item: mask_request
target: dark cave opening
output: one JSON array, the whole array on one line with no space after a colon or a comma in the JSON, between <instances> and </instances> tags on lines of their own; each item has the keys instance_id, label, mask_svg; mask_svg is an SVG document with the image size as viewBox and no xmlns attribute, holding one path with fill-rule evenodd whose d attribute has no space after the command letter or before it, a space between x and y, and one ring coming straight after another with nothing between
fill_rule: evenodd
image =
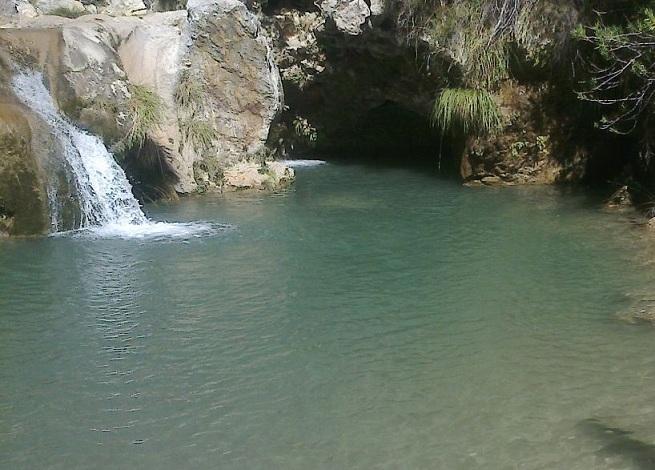
<instances>
[{"instance_id":1,"label":"dark cave opening","mask_svg":"<svg viewBox=\"0 0 655 470\"><path fill-rule=\"evenodd\" d=\"M354 119L344 119L345 125L326 131L324 136L318 142L315 153L321 158L327 160L355 162L373 165L417 168L445 175L456 175L459 168L456 147L448 138L444 139L440 131L433 126L428 117L393 101L387 101Z\"/></svg>"}]
</instances>

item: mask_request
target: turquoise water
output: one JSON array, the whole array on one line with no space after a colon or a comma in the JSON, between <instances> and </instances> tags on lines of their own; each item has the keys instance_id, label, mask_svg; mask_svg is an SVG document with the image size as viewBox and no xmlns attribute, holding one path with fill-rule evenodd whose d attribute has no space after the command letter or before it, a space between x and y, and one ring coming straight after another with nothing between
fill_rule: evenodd
<instances>
[{"instance_id":1,"label":"turquoise water","mask_svg":"<svg viewBox=\"0 0 655 470\"><path fill-rule=\"evenodd\" d=\"M471 189L408 170L329 165L298 170L298 182L289 192L196 198L145 207L154 220L205 221L229 226L212 237L169 240L66 237L0 242L0 468L29 468L414 469L653 469L655 453L655 328L621 322L616 318L637 300L649 297L654 278L640 232L616 214L604 213L590 196L548 188Z\"/></svg>"}]
</instances>

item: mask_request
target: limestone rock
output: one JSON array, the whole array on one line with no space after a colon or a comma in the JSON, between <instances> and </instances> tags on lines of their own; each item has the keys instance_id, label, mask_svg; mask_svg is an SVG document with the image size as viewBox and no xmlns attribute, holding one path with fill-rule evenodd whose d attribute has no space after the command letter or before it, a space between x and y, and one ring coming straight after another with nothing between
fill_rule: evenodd
<instances>
[{"instance_id":1,"label":"limestone rock","mask_svg":"<svg viewBox=\"0 0 655 470\"><path fill-rule=\"evenodd\" d=\"M606 207L611 208L619 208L630 207L633 203L631 194L630 194L628 186L624 185L612 194L606 203Z\"/></svg>"},{"instance_id":2,"label":"limestone rock","mask_svg":"<svg viewBox=\"0 0 655 470\"><path fill-rule=\"evenodd\" d=\"M275 42L274 52L275 56L275 61L279 68L282 79L297 86L302 89L325 70L326 55L319 45L317 35L323 32L325 28L325 18L318 12L299 12L295 10L285 10L272 18L267 25L269 33Z\"/></svg>"},{"instance_id":3,"label":"limestone rock","mask_svg":"<svg viewBox=\"0 0 655 470\"><path fill-rule=\"evenodd\" d=\"M325 16L333 20L338 30L350 35L358 35L362 33L362 27L371 15L371 10L364 0L324 0L318 5ZM379 9L377 3L375 9Z\"/></svg>"},{"instance_id":4,"label":"limestone rock","mask_svg":"<svg viewBox=\"0 0 655 470\"><path fill-rule=\"evenodd\" d=\"M63 13L78 15L84 14L86 11L83 4L79 1L75 0L34 0L34 5L39 13L44 15L53 14L57 14L63 17Z\"/></svg>"},{"instance_id":5,"label":"limestone rock","mask_svg":"<svg viewBox=\"0 0 655 470\"><path fill-rule=\"evenodd\" d=\"M108 7L103 11L107 14L113 16L123 16L142 15L146 13L148 9L142 0L110 0Z\"/></svg>"},{"instance_id":6,"label":"limestone rock","mask_svg":"<svg viewBox=\"0 0 655 470\"><path fill-rule=\"evenodd\" d=\"M0 0L0 17L4 16L7 17L16 17L35 18L38 14L34 6L27 0Z\"/></svg>"},{"instance_id":7,"label":"limestone rock","mask_svg":"<svg viewBox=\"0 0 655 470\"><path fill-rule=\"evenodd\" d=\"M41 234L47 232L49 225L48 214L47 177L48 173L47 162L52 152L58 150L57 145L47 131L47 125L18 101L9 86L10 80L9 70L0 62L0 236Z\"/></svg>"},{"instance_id":8,"label":"limestone rock","mask_svg":"<svg viewBox=\"0 0 655 470\"><path fill-rule=\"evenodd\" d=\"M293 169L281 162L273 161L271 162L266 162L266 166L269 174L273 179L276 187L283 187L287 186L292 183L295 178L295 173Z\"/></svg>"},{"instance_id":9,"label":"limestone rock","mask_svg":"<svg viewBox=\"0 0 655 470\"><path fill-rule=\"evenodd\" d=\"M280 75L274 61L269 39L257 18L239 0L190 0L187 5L189 14L191 42L188 52L184 59L186 67L185 78L202 90L202 102L189 104L196 108L195 113L196 118L214 130L211 148L186 150L186 163L199 162L208 167L233 165L240 159L254 156L264 149L271 123L282 107L283 96Z\"/></svg>"},{"instance_id":10,"label":"limestone rock","mask_svg":"<svg viewBox=\"0 0 655 470\"><path fill-rule=\"evenodd\" d=\"M566 140L571 129L566 126L566 117L562 116L558 119L547 119L544 114L546 90L541 88L531 88L507 81L501 89L497 101L504 118L504 127L501 132L472 139L466 145L461 166L461 176L465 181L496 178L495 184L550 184L559 182L580 180L584 175L588 156L582 149L572 148L565 160L555 149L555 144Z\"/></svg>"},{"instance_id":11,"label":"limestone rock","mask_svg":"<svg viewBox=\"0 0 655 470\"><path fill-rule=\"evenodd\" d=\"M162 121L148 129L146 146L135 150L122 150L128 172L140 182L143 172L156 171L166 175L166 184L183 193L195 191L200 183L203 189L221 187L224 169L239 161L254 158L263 152L271 123L282 107L283 95L279 72L274 62L269 38L256 17L239 0L191 0L188 10L146 14L143 18L105 15L85 15L73 20L59 16L43 16L20 22L19 28L0 28L0 52L17 61L30 63L42 71L57 104L75 123L102 137L110 148L121 149L132 124L131 98L135 87L145 87L163 102ZM275 184L291 177L273 166L266 178ZM43 9L55 4L53 0L42 0ZM180 100L185 91L191 91L190 99Z\"/></svg>"},{"instance_id":12,"label":"limestone rock","mask_svg":"<svg viewBox=\"0 0 655 470\"><path fill-rule=\"evenodd\" d=\"M245 161L236 163L224 171L224 188L227 190L235 190L254 189L258 190L271 189L277 189L286 186L292 182L294 178L294 170L279 162L267 162L264 166L251 161Z\"/></svg>"},{"instance_id":13,"label":"limestone rock","mask_svg":"<svg viewBox=\"0 0 655 470\"><path fill-rule=\"evenodd\" d=\"M370 3L370 7L371 15L374 16L378 16L383 15L386 11L386 5L384 0L371 0Z\"/></svg>"},{"instance_id":14,"label":"limestone rock","mask_svg":"<svg viewBox=\"0 0 655 470\"><path fill-rule=\"evenodd\" d=\"M178 192L187 193L196 189L193 172L193 158L187 159L182 151L183 145L179 126L175 96L183 65L183 59L189 47L189 37L185 10L147 15L138 23L118 49L120 61L131 84L145 86L156 93L164 105L163 121L154 129L149 132L149 137L162 151L165 156L167 164L174 173L177 180L175 188Z\"/></svg>"}]
</instances>

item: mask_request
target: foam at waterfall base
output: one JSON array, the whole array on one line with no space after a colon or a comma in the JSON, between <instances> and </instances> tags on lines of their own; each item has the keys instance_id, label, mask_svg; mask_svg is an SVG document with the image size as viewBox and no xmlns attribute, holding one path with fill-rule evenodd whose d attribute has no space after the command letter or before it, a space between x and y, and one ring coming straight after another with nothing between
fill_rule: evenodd
<instances>
[{"instance_id":1,"label":"foam at waterfall base","mask_svg":"<svg viewBox=\"0 0 655 470\"><path fill-rule=\"evenodd\" d=\"M124 172L99 137L78 128L61 113L45 84L40 72L24 71L14 75L12 85L17 97L47 123L52 134L59 141L61 164L70 174L80 207L79 219L81 228L72 231L60 232L59 203L55 196L57 191L48 191L49 202L55 235L98 238L143 239L186 239L213 235L225 230L227 226L199 222L189 223L171 223L150 221L146 216L132 193L132 188Z\"/></svg>"},{"instance_id":2,"label":"foam at waterfall base","mask_svg":"<svg viewBox=\"0 0 655 470\"><path fill-rule=\"evenodd\" d=\"M323 165L327 163L326 161L322 160L300 159L293 159L289 160L283 160L280 162L291 168L307 167L311 167Z\"/></svg>"},{"instance_id":3,"label":"foam at waterfall base","mask_svg":"<svg viewBox=\"0 0 655 470\"><path fill-rule=\"evenodd\" d=\"M77 238L110 239L173 240L188 239L213 236L231 229L231 225L201 222L179 223L156 222L151 221L144 223L137 224L129 223L111 223L99 226L93 226L71 231L54 233L53 236L69 236Z\"/></svg>"}]
</instances>

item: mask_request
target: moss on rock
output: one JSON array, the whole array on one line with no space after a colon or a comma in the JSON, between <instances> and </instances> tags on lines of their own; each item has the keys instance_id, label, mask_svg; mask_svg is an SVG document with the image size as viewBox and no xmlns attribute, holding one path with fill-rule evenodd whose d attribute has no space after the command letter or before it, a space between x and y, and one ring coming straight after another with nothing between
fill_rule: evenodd
<instances>
[{"instance_id":1,"label":"moss on rock","mask_svg":"<svg viewBox=\"0 0 655 470\"><path fill-rule=\"evenodd\" d=\"M0 232L11 235L28 235L45 233L48 227L47 208L47 197L45 193L40 170L32 150L32 136L28 120L22 113L18 106L5 102L0 101Z\"/></svg>"}]
</instances>

